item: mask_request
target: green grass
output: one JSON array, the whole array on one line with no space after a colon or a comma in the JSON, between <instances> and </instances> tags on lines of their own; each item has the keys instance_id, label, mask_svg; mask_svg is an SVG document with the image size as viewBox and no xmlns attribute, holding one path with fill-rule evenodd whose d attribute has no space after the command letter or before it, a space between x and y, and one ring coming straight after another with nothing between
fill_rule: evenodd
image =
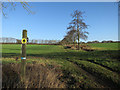
<instances>
[{"instance_id":1,"label":"green grass","mask_svg":"<svg viewBox=\"0 0 120 90\"><path fill-rule=\"evenodd\" d=\"M93 48L98 48L102 50L118 50L118 47L119 43L90 43L92 44L88 44Z\"/></svg>"},{"instance_id":2,"label":"green grass","mask_svg":"<svg viewBox=\"0 0 120 90\"><path fill-rule=\"evenodd\" d=\"M120 70L120 66L119 55L120 51L118 51L118 43L95 43L93 44L88 44L93 48L97 50L89 52L87 51L79 50L64 49L64 47L60 45L27 45L27 63L33 63L34 61L38 63L45 64L56 67L57 69L61 69L63 71L63 75L61 76L60 80L66 82L66 83L68 86L69 87L76 88L74 87L81 88L100 87L104 87L104 85L100 85L103 83L97 81L94 77L97 78L96 75L100 77L97 79L101 78L105 79L105 80L114 84L113 87L117 86L117 88L120 84L120 75L119 77ZM19 44L3 44L2 47L2 62L3 64L12 63L21 63L20 56L21 58L21 45ZM15 60L16 57L19 57L18 61ZM106 82L105 82L106 86L107 84ZM93 74L95 73L95 74L94 76ZM108 85L110 87L112 87L112 86L110 86ZM93 76L90 76L91 75Z\"/></svg>"},{"instance_id":3,"label":"green grass","mask_svg":"<svg viewBox=\"0 0 120 90\"><path fill-rule=\"evenodd\" d=\"M79 60L75 60L73 61L79 65L79 66L83 68L87 71L98 77L99 77L104 80L108 80L110 84L110 82L112 82L118 85L119 87L120 85L120 78L118 74L111 71L99 65L97 65L93 63L85 61L79 61L81 60L77 61Z\"/></svg>"}]
</instances>

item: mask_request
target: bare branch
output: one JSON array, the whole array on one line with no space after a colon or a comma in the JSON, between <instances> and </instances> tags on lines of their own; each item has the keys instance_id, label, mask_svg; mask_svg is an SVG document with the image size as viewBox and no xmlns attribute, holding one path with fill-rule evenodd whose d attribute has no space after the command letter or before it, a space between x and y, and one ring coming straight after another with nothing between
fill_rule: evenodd
<instances>
[{"instance_id":1,"label":"bare branch","mask_svg":"<svg viewBox=\"0 0 120 90\"><path fill-rule=\"evenodd\" d=\"M4 2L0 5L2 5L2 8L1 8L3 16L6 16L6 12L3 10L8 9L8 7L11 9L15 10L15 9L17 5L15 2L10 2L10 0L8 0L9 2L8 3L4 3ZM25 10L30 14L34 14L35 13L31 10L31 6L26 2L20 2L20 3Z\"/></svg>"},{"instance_id":2,"label":"bare branch","mask_svg":"<svg viewBox=\"0 0 120 90\"><path fill-rule=\"evenodd\" d=\"M83 39L86 40L89 37L87 36L89 33L87 31L85 31L85 29L87 29L89 25L86 25L86 23L84 22L83 16L82 16L85 12L81 12L81 11L75 10L73 14L71 14L72 18L74 19L69 23L70 24L69 27L67 29L71 30L67 34L69 36L67 38L69 38L69 40L72 40L74 38L78 40L78 49L79 49L79 41L80 41L80 39ZM86 35L86 34L88 34ZM84 31L83 31L84 30Z\"/></svg>"}]
</instances>

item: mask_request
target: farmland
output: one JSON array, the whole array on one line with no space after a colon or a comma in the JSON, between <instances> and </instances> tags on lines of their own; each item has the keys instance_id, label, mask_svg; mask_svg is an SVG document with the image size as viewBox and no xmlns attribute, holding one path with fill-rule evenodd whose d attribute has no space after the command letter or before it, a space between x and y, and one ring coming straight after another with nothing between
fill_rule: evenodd
<instances>
[{"instance_id":1,"label":"farmland","mask_svg":"<svg viewBox=\"0 0 120 90\"><path fill-rule=\"evenodd\" d=\"M27 64L32 65L38 66L39 68L38 64L44 66L44 68L47 68L52 71L54 69L55 72L53 73L57 73L57 79L62 83L61 86L64 82L64 85L61 87L78 88L120 88L120 59L119 54L120 52L118 48L118 43L92 43L88 45L95 50L91 51L79 50L65 49L64 46L60 45L27 45L27 61L26 59ZM19 64L21 61L20 56L21 58L21 45L19 44L3 44L2 47L2 58L3 70L5 73L6 68L3 67L7 65L12 65L16 67L17 67L16 64L20 65ZM4 82L5 77L3 75L3 84L5 88L6 82L5 80ZM36 73L41 71L36 69L37 71ZM18 60L16 60L16 57L18 57ZM26 72L31 75L30 72ZM5 75L5 74L6 73L2 74ZM35 87L33 86L32 86L30 87Z\"/></svg>"}]
</instances>

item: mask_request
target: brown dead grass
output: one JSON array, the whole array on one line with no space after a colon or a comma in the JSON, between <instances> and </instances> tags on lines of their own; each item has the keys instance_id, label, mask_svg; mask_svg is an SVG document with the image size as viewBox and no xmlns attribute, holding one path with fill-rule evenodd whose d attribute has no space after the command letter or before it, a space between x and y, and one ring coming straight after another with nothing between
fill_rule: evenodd
<instances>
[{"instance_id":1,"label":"brown dead grass","mask_svg":"<svg viewBox=\"0 0 120 90\"><path fill-rule=\"evenodd\" d=\"M36 64L27 64L26 67L26 79L24 83L22 81L21 83L20 74L20 64L7 64L2 66L2 87L5 88L64 88L66 87L65 84L58 79L59 77L62 73L63 72L59 70L58 72L53 66L52 69L49 65L45 65L34 63Z\"/></svg>"}]
</instances>

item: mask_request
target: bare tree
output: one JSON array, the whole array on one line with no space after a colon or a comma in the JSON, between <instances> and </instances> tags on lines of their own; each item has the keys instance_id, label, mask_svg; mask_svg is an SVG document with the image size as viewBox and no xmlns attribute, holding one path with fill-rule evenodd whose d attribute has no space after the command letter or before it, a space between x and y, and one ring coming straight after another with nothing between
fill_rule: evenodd
<instances>
[{"instance_id":1,"label":"bare tree","mask_svg":"<svg viewBox=\"0 0 120 90\"><path fill-rule=\"evenodd\" d=\"M0 3L0 7L1 5L0 10L1 10L4 17L8 16L7 15L6 11L4 10L10 9L11 10L15 10L16 6L18 6L18 4L22 4L21 5L29 14L33 14L35 13L31 10L32 6L31 6L26 2L21 2L17 3L19 2L15 3L17 2L12 2L8 0L10 2L4 2Z\"/></svg>"},{"instance_id":2,"label":"bare tree","mask_svg":"<svg viewBox=\"0 0 120 90\"><path fill-rule=\"evenodd\" d=\"M2 41L2 43L5 43L5 38L3 36Z\"/></svg>"},{"instance_id":3,"label":"bare tree","mask_svg":"<svg viewBox=\"0 0 120 90\"><path fill-rule=\"evenodd\" d=\"M70 44L70 40L68 35L66 35L63 39L63 41L62 39L60 43L64 45L65 43L65 45Z\"/></svg>"},{"instance_id":4,"label":"bare tree","mask_svg":"<svg viewBox=\"0 0 120 90\"><path fill-rule=\"evenodd\" d=\"M73 45L76 40L76 38L77 34L76 36L76 30L73 28L71 28L70 31L67 32L67 34L61 42L61 44L69 44L73 43Z\"/></svg>"},{"instance_id":5,"label":"bare tree","mask_svg":"<svg viewBox=\"0 0 120 90\"><path fill-rule=\"evenodd\" d=\"M41 40L38 40L39 45L41 42Z\"/></svg>"},{"instance_id":6,"label":"bare tree","mask_svg":"<svg viewBox=\"0 0 120 90\"><path fill-rule=\"evenodd\" d=\"M44 40L41 40L42 45L44 42Z\"/></svg>"},{"instance_id":7,"label":"bare tree","mask_svg":"<svg viewBox=\"0 0 120 90\"><path fill-rule=\"evenodd\" d=\"M7 37L6 39L6 43L8 43L9 42Z\"/></svg>"},{"instance_id":8,"label":"bare tree","mask_svg":"<svg viewBox=\"0 0 120 90\"><path fill-rule=\"evenodd\" d=\"M67 32L67 35L69 39L70 43L73 43L75 47L75 42L77 38L77 33L74 27L70 29L71 30Z\"/></svg>"},{"instance_id":9,"label":"bare tree","mask_svg":"<svg viewBox=\"0 0 120 90\"><path fill-rule=\"evenodd\" d=\"M83 16L82 16L84 12L83 12L76 10L76 12L75 10L73 14L71 14L71 15L73 19L69 24L70 24L68 28L66 29L70 29L70 30L74 28L76 31L75 33L77 33L78 47L78 51L79 49L80 39L84 39L85 40L89 37L85 34L90 34L86 31L84 30L88 28L88 24L87 26L86 23L84 21Z\"/></svg>"},{"instance_id":10,"label":"bare tree","mask_svg":"<svg viewBox=\"0 0 120 90\"><path fill-rule=\"evenodd\" d=\"M38 40L35 40L35 43L38 43Z\"/></svg>"},{"instance_id":11,"label":"bare tree","mask_svg":"<svg viewBox=\"0 0 120 90\"><path fill-rule=\"evenodd\" d=\"M30 43L34 43L34 39L33 41L32 39Z\"/></svg>"},{"instance_id":12,"label":"bare tree","mask_svg":"<svg viewBox=\"0 0 120 90\"><path fill-rule=\"evenodd\" d=\"M49 40L44 40L45 44L47 44L47 41Z\"/></svg>"},{"instance_id":13,"label":"bare tree","mask_svg":"<svg viewBox=\"0 0 120 90\"><path fill-rule=\"evenodd\" d=\"M2 43L2 38L0 38L0 43Z\"/></svg>"},{"instance_id":14,"label":"bare tree","mask_svg":"<svg viewBox=\"0 0 120 90\"><path fill-rule=\"evenodd\" d=\"M21 40L17 39L16 38L16 43L19 44L21 43Z\"/></svg>"}]
</instances>

